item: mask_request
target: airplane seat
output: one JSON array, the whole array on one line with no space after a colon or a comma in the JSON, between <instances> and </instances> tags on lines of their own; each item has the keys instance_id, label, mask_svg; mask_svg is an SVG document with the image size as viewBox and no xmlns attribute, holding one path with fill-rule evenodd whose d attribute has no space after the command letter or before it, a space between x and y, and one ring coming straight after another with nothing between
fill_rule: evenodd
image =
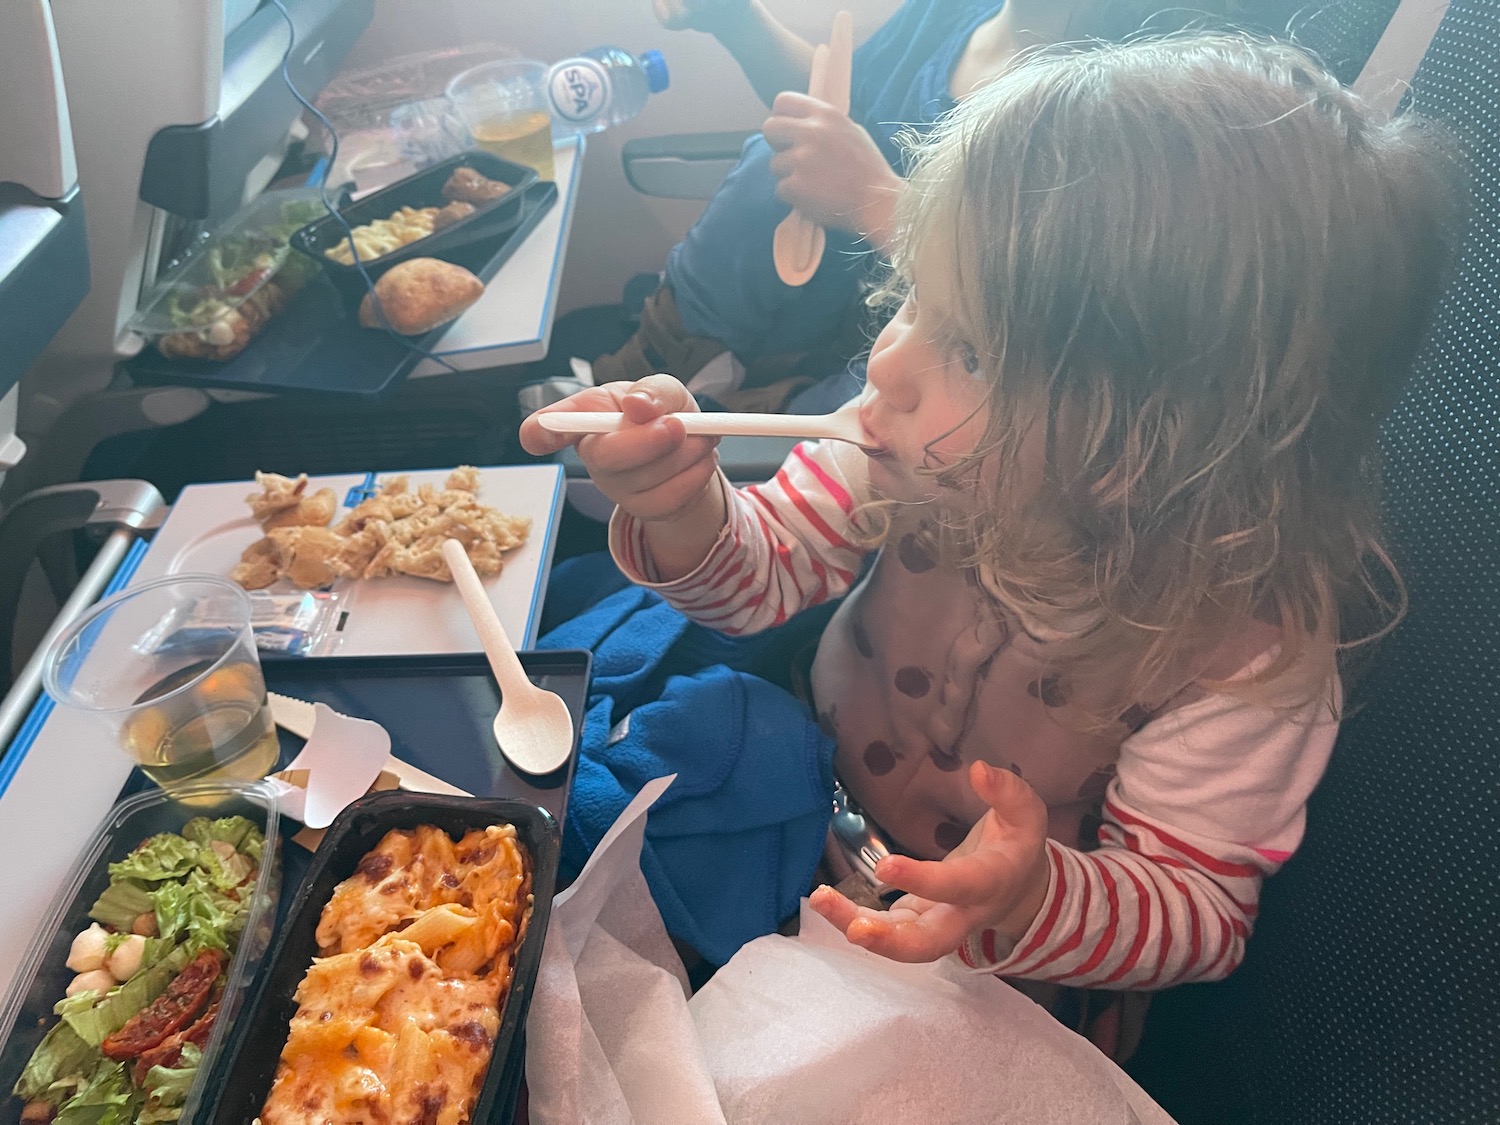
<instances>
[{"instance_id":1,"label":"airplane seat","mask_svg":"<svg viewBox=\"0 0 1500 1125\"><path fill-rule=\"evenodd\" d=\"M1182 1125L1409 1125L1414 1122L1472 1125L1500 1121L1500 877L1500 459L1500 7L1491 0L1453 0L1411 85L1414 108L1446 123L1471 162L1472 211L1462 250L1406 393L1383 427L1387 533L1410 593L1410 614L1381 645L1355 694L1326 778L1312 797L1303 848L1264 889L1260 919L1243 965L1224 982L1176 988L1155 998L1131 1073ZM1354 45L1369 54L1368 28L1382 29L1395 0L1337 0L1303 39L1337 67Z\"/></svg>"}]
</instances>

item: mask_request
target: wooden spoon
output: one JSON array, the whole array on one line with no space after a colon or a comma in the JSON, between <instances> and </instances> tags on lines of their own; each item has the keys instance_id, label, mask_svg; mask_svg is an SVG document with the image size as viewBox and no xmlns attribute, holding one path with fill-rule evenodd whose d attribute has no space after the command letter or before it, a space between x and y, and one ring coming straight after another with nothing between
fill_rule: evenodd
<instances>
[{"instance_id":1,"label":"wooden spoon","mask_svg":"<svg viewBox=\"0 0 1500 1125\"><path fill-rule=\"evenodd\" d=\"M831 104L845 114L849 112L853 41L853 17L849 10L841 10L835 15L828 43L816 46L812 59L808 90L810 96ZM794 210L777 227L773 235L773 259L779 278L787 285L800 287L808 282L817 270L825 248L826 237L823 229Z\"/></svg>"},{"instance_id":2,"label":"wooden spoon","mask_svg":"<svg viewBox=\"0 0 1500 1125\"><path fill-rule=\"evenodd\" d=\"M688 435L721 436L761 436L843 441L869 449L879 448L877 444L867 433L853 410L842 410L829 415L791 415L724 412L687 412L661 416L678 418ZM618 412L550 411L533 415L542 427L550 432L564 434L589 434L614 432L635 425Z\"/></svg>"},{"instance_id":3,"label":"wooden spoon","mask_svg":"<svg viewBox=\"0 0 1500 1125\"><path fill-rule=\"evenodd\" d=\"M529 775L549 774L566 764L572 752L574 737L572 718L566 704L559 696L532 684L519 660L463 546L453 538L443 542L443 555L481 642L501 692L501 705L493 724L493 733L503 755L513 767Z\"/></svg>"}]
</instances>

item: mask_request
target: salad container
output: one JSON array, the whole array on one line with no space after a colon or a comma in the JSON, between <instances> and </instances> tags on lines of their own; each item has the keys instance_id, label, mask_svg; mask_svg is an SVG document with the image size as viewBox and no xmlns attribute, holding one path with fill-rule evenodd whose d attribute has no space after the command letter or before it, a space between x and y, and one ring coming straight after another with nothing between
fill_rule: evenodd
<instances>
[{"instance_id":1,"label":"salad container","mask_svg":"<svg viewBox=\"0 0 1500 1125\"><path fill-rule=\"evenodd\" d=\"M54 1011L76 974L66 966L75 936L91 927L90 911L110 884L109 866L126 858L147 839L161 833L178 833L194 818L246 817L263 834L264 846L255 878L238 890L251 893L243 925L229 959L218 1010L195 1074L188 1065L176 1072L177 1090L167 1108L129 1101L106 1083L78 1091L78 1105L58 1116L60 1121L109 1121L116 1125L177 1120L184 1124L194 1120L213 1060L232 1031L237 1015L267 949L275 917L280 881L280 834L276 790L266 783L202 783L182 787L174 799L156 788L127 798L115 806L82 852L36 934L0 1010L0 1121L12 1123L20 1117L26 1101L12 1093L45 1036L63 1021ZM105 1061L96 1047L94 1058L77 1070ZM127 1113L115 1107L129 1105Z\"/></svg>"},{"instance_id":2,"label":"salad container","mask_svg":"<svg viewBox=\"0 0 1500 1125\"><path fill-rule=\"evenodd\" d=\"M243 1125L257 1118L271 1088L297 1005L294 995L318 951L316 931L324 907L339 883L354 874L363 857L391 830L431 825L456 837L472 829L511 823L531 863L533 901L527 925L514 954L513 971L488 1066L469 1120L487 1125L507 1125L512 1121L525 1061L524 1024L547 930L561 846L558 823L541 807L515 799L462 797L398 791L367 796L347 805L329 828L279 930L263 978L237 1024L233 1039L214 1061L209 1081L218 1099L197 1118L206 1125Z\"/></svg>"},{"instance_id":3,"label":"salad container","mask_svg":"<svg viewBox=\"0 0 1500 1125\"><path fill-rule=\"evenodd\" d=\"M310 262L290 252L288 241L295 230L327 212L316 187L267 190L214 231L190 247L149 292L125 327L151 341L167 357L221 361L233 358L317 271Z\"/></svg>"},{"instance_id":4,"label":"salad container","mask_svg":"<svg viewBox=\"0 0 1500 1125\"><path fill-rule=\"evenodd\" d=\"M483 238L496 237L514 228L522 220L524 190L537 180L536 171L481 150L471 150L437 163L416 174L397 181L341 209L341 215L351 228L388 218L403 207L422 208L444 206L443 187L455 170L468 167L489 179L510 185L510 191L448 226L380 256L360 261L372 281L396 264L418 257L447 258L452 251ZM291 247L317 263L348 300L357 304L368 288L359 266L345 264L326 257L325 252L348 238L342 222L327 213L291 235Z\"/></svg>"}]
</instances>

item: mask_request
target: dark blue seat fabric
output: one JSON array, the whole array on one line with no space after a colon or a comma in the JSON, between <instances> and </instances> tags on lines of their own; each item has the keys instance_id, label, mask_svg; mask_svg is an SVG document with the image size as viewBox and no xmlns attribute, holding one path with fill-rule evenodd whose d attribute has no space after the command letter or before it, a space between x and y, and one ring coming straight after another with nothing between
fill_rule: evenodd
<instances>
[{"instance_id":1,"label":"dark blue seat fabric","mask_svg":"<svg viewBox=\"0 0 1500 1125\"><path fill-rule=\"evenodd\" d=\"M1384 427L1388 532L1410 591L1411 613L1380 649L1356 696L1325 781L1313 797L1304 849L1264 889L1261 920L1240 971L1219 984L1184 988L1157 998L1131 1072L1183 1125L1494 1125L1500 1118L1500 412L1500 1L1454 0L1412 85L1414 108L1448 123L1471 162L1474 207L1463 250L1406 394ZM1358 70L1395 3L1354 1L1330 5L1310 22L1303 37L1349 80Z\"/></svg>"}]
</instances>

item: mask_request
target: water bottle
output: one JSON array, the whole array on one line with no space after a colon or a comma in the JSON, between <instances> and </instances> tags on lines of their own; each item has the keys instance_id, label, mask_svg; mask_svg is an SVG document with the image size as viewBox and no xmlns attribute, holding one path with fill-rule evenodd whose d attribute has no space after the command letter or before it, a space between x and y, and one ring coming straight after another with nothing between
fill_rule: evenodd
<instances>
[{"instance_id":1,"label":"water bottle","mask_svg":"<svg viewBox=\"0 0 1500 1125\"><path fill-rule=\"evenodd\" d=\"M603 46L557 62L549 70L547 83L552 106L555 136L595 133L633 118L644 106L649 96L669 88L669 75L666 62L659 51L650 50L636 58L620 48Z\"/></svg>"}]
</instances>

